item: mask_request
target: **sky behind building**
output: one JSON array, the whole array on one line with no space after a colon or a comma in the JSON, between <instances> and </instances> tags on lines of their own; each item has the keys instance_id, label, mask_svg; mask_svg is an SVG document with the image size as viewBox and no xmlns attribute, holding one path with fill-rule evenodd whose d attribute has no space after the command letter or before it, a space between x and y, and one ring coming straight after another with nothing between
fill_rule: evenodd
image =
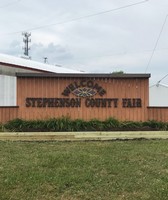
<instances>
[{"instance_id":1,"label":"sky behind building","mask_svg":"<svg viewBox=\"0 0 168 200\"><path fill-rule=\"evenodd\" d=\"M49 0L45 1L37 0L0 0L0 11L1 15L0 22L1 26L0 35L0 53L3 53L17 56L23 54L23 45L24 47L22 32L26 31L31 32L30 55L33 60L44 62L44 56L48 58L48 63L70 68L91 72L97 72L107 73L115 71L123 71L126 73L151 73L151 85L163 78L168 72L168 21L167 17L168 11L168 0L114 0L61 0ZM162 82L168 84L168 76Z\"/></svg>"}]
</instances>

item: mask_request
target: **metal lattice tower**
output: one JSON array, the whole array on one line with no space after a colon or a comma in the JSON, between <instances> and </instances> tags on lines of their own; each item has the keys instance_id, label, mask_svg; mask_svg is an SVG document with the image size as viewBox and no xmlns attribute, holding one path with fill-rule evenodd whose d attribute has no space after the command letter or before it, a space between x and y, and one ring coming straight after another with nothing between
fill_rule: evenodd
<instances>
[{"instance_id":1,"label":"metal lattice tower","mask_svg":"<svg viewBox=\"0 0 168 200\"><path fill-rule=\"evenodd\" d=\"M29 42L31 42L31 39L28 38L32 35L30 34L32 33L24 32L21 34L24 36L23 41L25 45L23 48L24 50L24 54L25 56L29 56L29 50L30 50L29 46Z\"/></svg>"}]
</instances>

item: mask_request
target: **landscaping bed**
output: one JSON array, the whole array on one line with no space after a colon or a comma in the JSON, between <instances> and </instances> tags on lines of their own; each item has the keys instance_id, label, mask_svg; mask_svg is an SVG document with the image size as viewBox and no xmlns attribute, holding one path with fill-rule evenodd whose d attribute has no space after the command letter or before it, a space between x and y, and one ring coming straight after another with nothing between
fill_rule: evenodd
<instances>
[{"instance_id":1,"label":"landscaping bed","mask_svg":"<svg viewBox=\"0 0 168 200\"><path fill-rule=\"evenodd\" d=\"M46 120L27 120L17 119L10 121L5 124L1 126L1 131L23 132L66 132L79 131L77 132L84 131L157 131L164 130L164 131L168 130L168 123L164 122L158 122L153 120L151 121L142 122L124 121L119 121L113 118L110 118L104 121L96 120L98 119L93 119L89 121L85 121L81 119L71 120L72 119L65 117L61 117L63 118L54 118Z\"/></svg>"}]
</instances>

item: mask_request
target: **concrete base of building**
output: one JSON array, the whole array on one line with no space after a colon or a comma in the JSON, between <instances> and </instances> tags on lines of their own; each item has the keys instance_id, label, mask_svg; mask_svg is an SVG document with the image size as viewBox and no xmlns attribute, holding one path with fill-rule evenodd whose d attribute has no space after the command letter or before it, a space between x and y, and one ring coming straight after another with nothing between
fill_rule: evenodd
<instances>
[{"instance_id":1,"label":"concrete base of building","mask_svg":"<svg viewBox=\"0 0 168 200\"><path fill-rule=\"evenodd\" d=\"M1 132L0 135L0 140L3 141L100 141L117 140L121 140L142 139L168 139L168 131L138 131L126 132L122 131L124 132Z\"/></svg>"}]
</instances>

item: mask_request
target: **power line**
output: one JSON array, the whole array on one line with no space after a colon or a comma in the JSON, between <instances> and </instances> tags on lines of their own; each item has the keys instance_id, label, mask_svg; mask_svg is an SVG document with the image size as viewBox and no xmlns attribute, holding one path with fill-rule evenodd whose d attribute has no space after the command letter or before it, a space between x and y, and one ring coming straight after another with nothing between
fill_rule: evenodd
<instances>
[{"instance_id":1,"label":"power line","mask_svg":"<svg viewBox=\"0 0 168 200\"><path fill-rule=\"evenodd\" d=\"M118 56L126 56L136 54L148 54L153 51L152 49L150 50L134 51L128 51L128 52L126 51L113 53L109 53L104 55L101 54L101 55L90 56L77 58L77 60L81 60L95 58L111 57ZM164 48L155 50L156 51L167 51L168 49L168 48Z\"/></svg>"},{"instance_id":2,"label":"power line","mask_svg":"<svg viewBox=\"0 0 168 200\"><path fill-rule=\"evenodd\" d=\"M130 4L116 8L112 9L99 12L92 14L87 15L75 18L72 18L74 19L64 21L51 24L39 26L25 30L24 31L24 32L38 30L38 29L42 29L48 27L54 26L62 24L64 24L80 20L87 18L93 17L104 14L117 11L123 9L124 9L135 6L141 4L143 4L149 1L150 0L144 0L139 2L138 2L131 4ZM3 33L6 35L17 34L21 32L23 32L23 29L22 31L18 31L9 33ZM2 35L1 33L0 35Z\"/></svg>"},{"instance_id":3,"label":"power line","mask_svg":"<svg viewBox=\"0 0 168 200\"><path fill-rule=\"evenodd\" d=\"M151 55L148 62L146 67L145 72L146 73L148 69L154 55L156 49L159 41L162 33L167 20L168 15L167 14L164 20L164 22L162 26L157 39L155 44Z\"/></svg>"},{"instance_id":4,"label":"power line","mask_svg":"<svg viewBox=\"0 0 168 200\"><path fill-rule=\"evenodd\" d=\"M136 3L127 5L113 9L108 10L99 12L97 13L92 14L84 16L83 16L69 20L62 22L55 23L47 25L36 27L30 30L34 30L43 28L51 26L54 26L59 24L63 24L71 22L76 21L83 19L92 17L104 14L111 12L112 12L123 9L134 6L140 4L145 3L150 0L144 0L146 1L141 1Z\"/></svg>"},{"instance_id":5,"label":"power line","mask_svg":"<svg viewBox=\"0 0 168 200\"><path fill-rule=\"evenodd\" d=\"M168 74L167 74L159 80L156 85L157 86L159 86L160 82L168 76Z\"/></svg>"}]
</instances>

